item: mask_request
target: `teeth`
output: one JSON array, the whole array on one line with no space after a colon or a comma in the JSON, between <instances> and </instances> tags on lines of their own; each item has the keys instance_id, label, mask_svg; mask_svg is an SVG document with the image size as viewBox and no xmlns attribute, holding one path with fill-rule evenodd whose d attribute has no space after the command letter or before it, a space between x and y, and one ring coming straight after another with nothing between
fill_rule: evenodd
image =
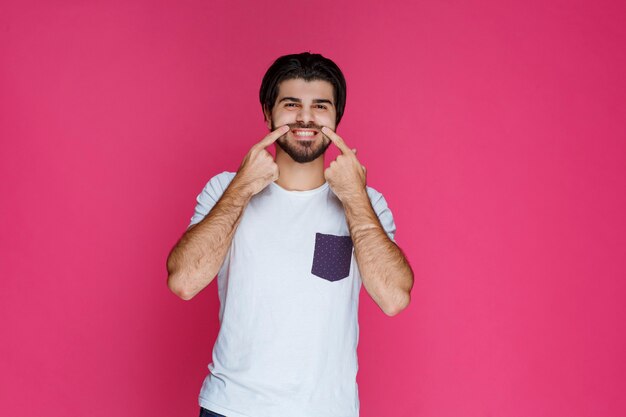
<instances>
[{"instance_id":1,"label":"teeth","mask_svg":"<svg viewBox=\"0 0 626 417\"><path fill-rule=\"evenodd\" d=\"M316 133L315 132L305 131L299 131L295 133L295 135L300 136L312 136Z\"/></svg>"}]
</instances>

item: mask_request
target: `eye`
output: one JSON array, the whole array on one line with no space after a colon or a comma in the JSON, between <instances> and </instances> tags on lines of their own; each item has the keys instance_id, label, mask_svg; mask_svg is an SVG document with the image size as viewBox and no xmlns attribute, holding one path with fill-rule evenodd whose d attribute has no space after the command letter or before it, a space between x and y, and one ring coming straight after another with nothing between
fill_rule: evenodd
<instances>
[{"instance_id":1,"label":"eye","mask_svg":"<svg viewBox=\"0 0 626 417\"><path fill-rule=\"evenodd\" d=\"M285 106L286 107L295 106L298 104L296 103L287 103Z\"/></svg>"},{"instance_id":2,"label":"eye","mask_svg":"<svg viewBox=\"0 0 626 417\"><path fill-rule=\"evenodd\" d=\"M326 106L321 104L317 105L317 107L321 109L326 109Z\"/></svg>"}]
</instances>

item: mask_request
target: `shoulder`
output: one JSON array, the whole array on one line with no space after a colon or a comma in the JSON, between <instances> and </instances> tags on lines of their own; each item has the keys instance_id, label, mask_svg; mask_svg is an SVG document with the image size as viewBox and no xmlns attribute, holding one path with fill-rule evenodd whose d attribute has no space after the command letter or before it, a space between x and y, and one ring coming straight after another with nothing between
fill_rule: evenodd
<instances>
[{"instance_id":1,"label":"shoulder","mask_svg":"<svg viewBox=\"0 0 626 417\"><path fill-rule=\"evenodd\" d=\"M218 174L217 174L210 179L210 181L216 182L222 184L228 185L236 175L236 172L224 171Z\"/></svg>"},{"instance_id":2,"label":"shoulder","mask_svg":"<svg viewBox=\"0 0 626 417\"><path fill-rule=\"evenodd\" d=\"M205 186L205 190L213 190L217 192L223 192L228 186L237 173L234 172L224 171L218 174L217 174L210 178Z\"/></svg>"},{"instance_id":3,"label":"shoulder","mask_svg":"<svg viewBox=\"0 0 626 417\"><path fill-rule=\"evenodd\" d=\"M366 186L367 193L372 206L377 215L381 216L384 213L391 215L391 211L388 205L387 201L381 192L372 187Z\"/></svg>"},{"instance_id":4,"label":"shoulder","mask_svg":"<svg viewBox=\"0 0 626 417\"><path fill-rule=\"evenodd\" d=\"M202 204L211 203L215 203L221 196L229 185L233 178L235 177L236 173L227 171L225 171L211 177L207 182L198 196L197 201Z\"/></svg>"},{"instance_id":5,"label":"shoulder","mask_svg":"<svg viewBox=\"0 0 626 417\"><path fill-rule=\"evenodd\" d=\"M369 198L372 205L375 206L382 202L386 202L383 196L383 194L374 188L369 186L366 186L367 193Z\"/></svg>"},{"instance_id":6,"label":"shoulder","mask_svg":"<svg viewBox=\"0 0 626 417\"><path fill-rule=\"evenodd\" d=\"M395 242L394 238L395 236L396 228L392 212L388 205L386 200L381 192L371 187L367 186L367 192L373 209L380 221L385 231L391 240Z\"/></svg>"},{"instance_id":7,"label":"shoulder","mask_svg":"<svg viewBox=\"0 0 626 417\"><path fill-rule=\"evenodd\" d=\"M197 203L190 224L188 228L202 220L208 213L221 197L224 192L234 177L236 173L225 171L210 178L196 198Z\"/></svg>"}]
</instances>

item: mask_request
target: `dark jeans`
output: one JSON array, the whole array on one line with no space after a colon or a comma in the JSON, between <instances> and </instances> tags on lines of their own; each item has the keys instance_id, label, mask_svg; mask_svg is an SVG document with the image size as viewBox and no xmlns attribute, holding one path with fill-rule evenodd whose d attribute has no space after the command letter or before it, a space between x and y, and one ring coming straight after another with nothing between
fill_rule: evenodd
<instances>
[{"instance_id":1,"label":"dark jeans","mask_svg":"<svg viewBox=\"0 0 626 417\"><path fill-rule=\"evenodd\" d=\"M200 407L200 413L199 417L227 417L209 410L202 407Z\"/></svg>"}]
</instances>

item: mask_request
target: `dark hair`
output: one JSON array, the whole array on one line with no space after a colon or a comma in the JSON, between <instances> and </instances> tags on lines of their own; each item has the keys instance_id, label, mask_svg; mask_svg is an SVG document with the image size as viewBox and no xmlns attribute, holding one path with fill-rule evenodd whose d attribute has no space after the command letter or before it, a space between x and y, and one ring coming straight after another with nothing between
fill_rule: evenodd
<instances>
[{"instance_id":1,"label":"dark hair","mask_svg":"<svg viewBox=\"0 0 626 417\"><path fill-rule=\"evenodd\" d=\"M336 109L336 125L338 125L343 115L346 101L346 83L343 74L337 65L331 60L322 56L321 54L312 54L308 52L286 55L277 58L264 75L259 94L262 110L267 110L271 115L278 93L278 87L281 81L292 79L301 78L306 81L321 80L329 82L333 86L334 94L334 102Z\"/></svg>"}]
</instances>

